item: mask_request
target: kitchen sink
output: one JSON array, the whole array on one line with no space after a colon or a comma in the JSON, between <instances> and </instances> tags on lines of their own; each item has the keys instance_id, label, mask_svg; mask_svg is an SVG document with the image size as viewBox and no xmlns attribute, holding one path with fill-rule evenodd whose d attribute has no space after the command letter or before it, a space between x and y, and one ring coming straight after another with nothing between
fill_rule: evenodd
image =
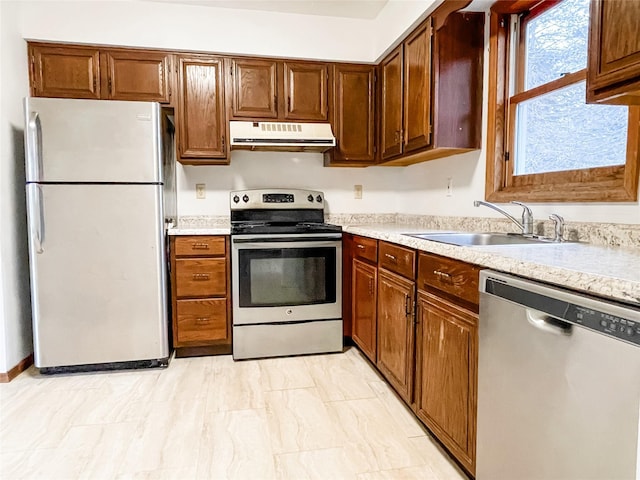
<instances>
[{"instance_id":1,"label":"kitchen sink","mask_svg":"<svg viewBox=\"0 0 640 480\"><path fill-rule=\"evenodd\" d=\"M499 245L552 244L558 243L549 239L533 236L525 236L518 234L496 233L478 233L456 232L454 233L408 233L404 235L422 239L461 246L476 246Z\"/></svg>"}]
</instances>

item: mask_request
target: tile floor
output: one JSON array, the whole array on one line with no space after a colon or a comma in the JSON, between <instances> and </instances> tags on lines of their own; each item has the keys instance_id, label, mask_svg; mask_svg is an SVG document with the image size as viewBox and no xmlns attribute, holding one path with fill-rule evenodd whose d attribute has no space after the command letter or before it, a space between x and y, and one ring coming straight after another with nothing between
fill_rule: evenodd
<instances>
[{"instance_id":1,"label":"tile floor","mask_svg":"<svg viewBox=\"0 0 640 480\"><path fill-rule=\"evenodd\" d=\"M23 479L228 479L381 479L464 480L464 476L448 459L392 391L354 347L341 354L235 362L228 356L173 359L168 369L41 377L33 367L8 384L0 384L0 478L4 480Z\"/></svg>"}]
</instances>

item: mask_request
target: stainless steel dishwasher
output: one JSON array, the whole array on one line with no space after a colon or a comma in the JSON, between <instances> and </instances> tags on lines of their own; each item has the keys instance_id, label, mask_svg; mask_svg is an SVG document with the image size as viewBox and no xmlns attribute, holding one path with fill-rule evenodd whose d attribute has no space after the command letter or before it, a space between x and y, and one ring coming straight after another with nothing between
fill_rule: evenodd
<instances>
[{"instance_id":1,"label":"stainless steel dishwasher","mask_svg":"<svg viewBox=\"0 0 640 480\"><path fill-rule=\"evenodd\" d=\"M480 273L480 301L476 480L483 480L625 480L640 479L639 444L640 412L640 309L491 271L485 270Z\"/></svg>"}]
</instances>

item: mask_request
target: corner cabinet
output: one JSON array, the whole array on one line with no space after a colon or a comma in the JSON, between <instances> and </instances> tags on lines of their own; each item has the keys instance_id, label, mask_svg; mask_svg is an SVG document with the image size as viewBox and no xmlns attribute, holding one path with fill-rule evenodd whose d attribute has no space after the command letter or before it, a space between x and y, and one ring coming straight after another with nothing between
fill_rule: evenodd
<instances>
[{"instance_id":1,"label":"corner cabinet","mask_svg":"<svg viewBox=\"0 0 640 480\"><path fill-rule=\"evenodd\" d=\"M381 64L381 111L380 128L382 165L402 166L479 149L481 144L482 87L484 28L484 14L451 12L450 2L446 2L408 36L402 44L388 55Z\"/></svg>"},{"instance_id":2,"label":"corner cabinet","mask_svg":"<svg viewBox=\"0 0 640 480\"><path fill-rule=\"evenodd\" d=\"M116 49L48 44L29 43L31 90L32 96L47 97L92 99L151 101L171 104L173 99L171 68L173 57L170 53L148 50Z\"/></svg>"},{"instance_id":3,"label":"corner cabinet","mask_svg":"<svg viewBox=\"0 0 640 480\"><path fill-rule=\"evenodd\" d=\"M228 125L225 111L223 73L223 58L206 55L178 56L179 97L177 112L177 140L179 161L184 164L229 164L227 149Z\"/></svg>"},{"instance_id":4,"label":"corner cabinet","mask_svg":"<svg viewBox=\"0 0 640 480\"><path fill-rule=\"evenodd\" d=\"M632 0L591 0L587 84L587 103L600 103L640 105L640 21L640 2Z\"/></svg>"},{"instance_id":5,"label":"corner cabinet","mask_svg":"<svg viewBox=\"0 0 640 480\"><path fill-rule=\"evenodd\" d=\"M342 166L361 167L376 164L375 126L375 101L376 67L371 65L343 64L336 64L333 68L333 105L329 110L333 132L336 137L336 147L325 153L325 166Z\"/></svg>"},{"instance_id":6,"label":"corner cabinet","mask_svg":"<svg viewBox=\"0 0 640 480\"><path fill-rule=\"evenodd\" d=\"M231 321L229 236L171 236L171 257L172 322L173 344L177 356L231 353Z\"/></svg>"}]
</instances>

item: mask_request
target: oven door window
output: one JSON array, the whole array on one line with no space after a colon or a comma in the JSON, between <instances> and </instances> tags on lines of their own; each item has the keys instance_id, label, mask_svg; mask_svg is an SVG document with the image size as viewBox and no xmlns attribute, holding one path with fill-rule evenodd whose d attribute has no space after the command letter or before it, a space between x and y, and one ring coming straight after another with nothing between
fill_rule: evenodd
<instances>
[{"instance_id":1,"label":"oven door window","mask_svg":"<svg viewBox=\"0 0 640 480\"><path fill-rule=\"evenodd\" d=\"M317 248L255 249L240 249L239 254L239 307L293 306L336 303L336 249L329 247Z\"/></svg>"}]
</instances>

